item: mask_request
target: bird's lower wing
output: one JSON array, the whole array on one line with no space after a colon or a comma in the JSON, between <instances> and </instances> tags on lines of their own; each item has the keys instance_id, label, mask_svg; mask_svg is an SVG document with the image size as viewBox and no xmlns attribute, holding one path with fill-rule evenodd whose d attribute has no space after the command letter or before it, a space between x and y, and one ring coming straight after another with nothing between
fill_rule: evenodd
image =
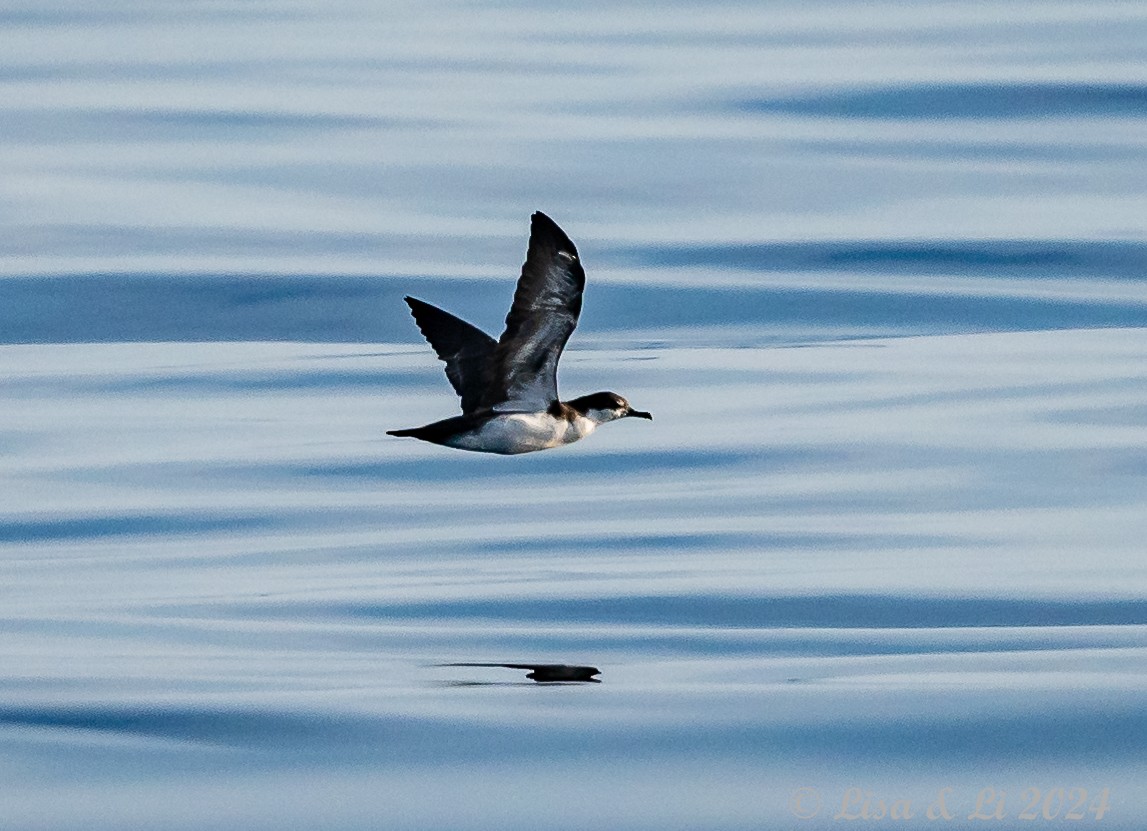
<instances>
[{"instance_id":1,"label":"bird's lower wing","mask_svg":"<svg viewBox=\"0 0 1147 831\"><path fill-rule=\"evenodd\" d=\"M439 308L411 297L405 299L420 330L445 365L446 376L460 398L463 413L469 413L479 408L486 391L487 379L492 364L497 343L494 339L476 327Z\"/></svg>"}]
</instances>

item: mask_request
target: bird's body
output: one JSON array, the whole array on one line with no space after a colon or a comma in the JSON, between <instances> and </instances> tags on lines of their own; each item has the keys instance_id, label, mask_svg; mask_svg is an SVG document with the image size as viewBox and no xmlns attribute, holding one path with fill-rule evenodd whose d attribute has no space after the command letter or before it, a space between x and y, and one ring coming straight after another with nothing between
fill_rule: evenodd
<instances>
[{"instance_id":1,"label":"bird's body","mask_svg":"<svg viewBox=\"0 0 1147 831\"><path fill-rule=\"evenodd\" d=\"M454 448L510 455L552 448L571 443L589 435L597 426L595 422L577 413L555 415L549 411L541 412L501 413L490 412L484 415L463 415L439 421L423 427L392 431L391 435L412 437Z\"/></svg>"},{"instance_id":2,"label":"bird's body","mask_svg":"<svg viewBox=\"0 0 1147 831\"><path fill-rule=\"evenodd\" d=\"M461 399L463 414L420 427L388 431L391 436L408 437L465 450L512 455L557 447L580 440L608 421L631 416L652 419L650 414L632 409L622 396L603 391L564 402L557 397L557 363L580 315L585 278L574 244L551 219L539 212L532 216L529 248L502 337L496 341L472 325L425 302L409 297L405 298L422 333L446 365L446 375Z\"/></svg>"}]
</instances>

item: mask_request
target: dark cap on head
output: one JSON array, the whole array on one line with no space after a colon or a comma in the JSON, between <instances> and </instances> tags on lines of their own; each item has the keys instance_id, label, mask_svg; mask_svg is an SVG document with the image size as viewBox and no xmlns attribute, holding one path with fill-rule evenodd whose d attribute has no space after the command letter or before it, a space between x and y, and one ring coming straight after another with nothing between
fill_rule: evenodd
<instances>
[{"instance_id":1,"label":"dark cap on head","mask_svg":"<svg viewBox=\"0 0 1147 831\"><path fill-rule=\"evenodd\" d=\"M591 410L608 411L622 410L622 417L638 417L652 420L652 415L647 412L635 410L629 405L628 401L618 394L608 391L601 391L570 400L567 404L572 408L580 413L585 414Z\"/></svg>"}]
</instances>

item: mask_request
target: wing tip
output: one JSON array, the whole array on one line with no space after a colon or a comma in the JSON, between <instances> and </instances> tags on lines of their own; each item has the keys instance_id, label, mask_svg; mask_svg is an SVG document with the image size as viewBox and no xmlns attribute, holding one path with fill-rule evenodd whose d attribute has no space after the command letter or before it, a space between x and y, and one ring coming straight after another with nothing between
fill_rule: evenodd
<instances>
[{"instance_id":1,"label":"wing tip","mask_svg":"<svg viewBox=\"0 0 1147 831\"><path fill-rule=\"evenodd\" d=\"M542 211L535 211L531 216L531 228L530 241L531 245L544 239L547 247L551 246L558 253L566 255L573 262L578 262L578 254L576 246L566 232L550 217Z\"/></svg>"},{"instance_id":2,"label":"wing tip","mask_svg":"<svg viewBox=\"0 0 1147 831\"><path fill-rule=\"evenodd\" d=\"M418 324L421 330L423 327L423 318L429 313L440 310L428 303L412 296L404 296L404 300L408 306L412 316Z\"/></svg>"},{"instance_id":3,"label":"wing tip","mask_svg":"<svg viewBox=\"0 0 1147 831\"><path fill-rule=\"evenodd\" d=\"M531 222L532 230L536 230L540 227L546 229L555 230L565 236L556 222L552 218L542 211L535 211L531 216Z\"/></svg>"}]
</instances>

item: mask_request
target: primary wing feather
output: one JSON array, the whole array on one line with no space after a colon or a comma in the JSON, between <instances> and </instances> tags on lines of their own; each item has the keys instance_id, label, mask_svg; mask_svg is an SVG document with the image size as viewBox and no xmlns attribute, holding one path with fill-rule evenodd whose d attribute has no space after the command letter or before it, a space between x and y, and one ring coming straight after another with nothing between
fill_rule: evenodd
<instances>
[{"instance_id":1,"label":"primary wing feather","mask_svg":"<svg viewBox=\"0 0 1147 831\"><path fill-rule=\"evenodd\" d=\"M497 343L494 339L476 327L441 309L412 297L405 299L420 330L445 365L445 373L460 399L463 413L470 413L478 409L485 394L486 379Z\"/></svg>"},{"instance_id":2,"label":"primary wing feather","mask_svg":"<svg viewBox=\"0 0 1147 831\"><path fill-rule=\"evenodd\" d=\"M575 246L565 233L545 214L538 212L531 217L531 233L527 255L506 322L506 327L495 348L490 368L489 381L483 405L501 411L531 411L544 410L557 399L557 364L563 349L576 326L582 303L585 275Z\"/></svg>"}]
</instances>

